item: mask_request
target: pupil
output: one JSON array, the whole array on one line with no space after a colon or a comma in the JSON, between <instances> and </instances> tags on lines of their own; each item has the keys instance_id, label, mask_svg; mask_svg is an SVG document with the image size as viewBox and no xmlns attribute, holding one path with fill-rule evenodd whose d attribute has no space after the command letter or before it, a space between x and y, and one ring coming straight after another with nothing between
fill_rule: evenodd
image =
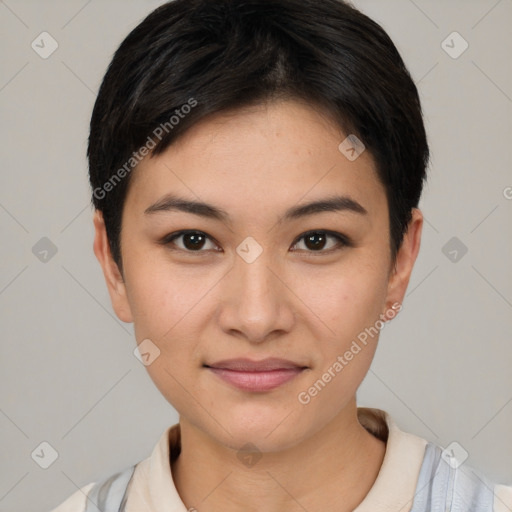
<instances>
[{"instance_id":1,"label":"pupil","mask_svg":"<svg viewBox=\"0 0 512 512\"><path fill-rule=\"evenodd\" d=\"M311 249L315 249L322 248L325 242L325 235L320 233L310 234L306 239L306 243L307 247Z\"/></svg>"},{"instance_id":2,"label":"pupil","mask_svg":"<svg viewBox=\"0 0 512 512\"><path fill-rule=\"evenodd\" d=\"M201 248L204 243L204 236L200 234L186 234L184 237L184 245L189 249L194 249Z\"/></svg>"}]
</instances>

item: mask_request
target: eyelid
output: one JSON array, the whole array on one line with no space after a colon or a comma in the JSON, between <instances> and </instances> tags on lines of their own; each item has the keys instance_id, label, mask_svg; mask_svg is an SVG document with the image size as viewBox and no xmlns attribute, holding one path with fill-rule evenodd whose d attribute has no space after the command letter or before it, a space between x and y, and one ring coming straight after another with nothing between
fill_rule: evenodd
<instances>
[{"instance_id":1,"label":"eyelid","mask_svg":"<svg viewBox=\"0 0 512 512\"><path fill-rule=\"evenodd\" d=\"M300 241L310 235L317 234L323 234L334 238L338 240L338 245L327 250L311 251L302 251L312 255L316 255L329 254L337 251L345 247L353 247L352 240L347 236L341 233L324 229L317 229L315 230L310 230L298 236L296 240L293 242L292 247L296 245Z\"/></svg>"},{"instance_id":2,"label":"eyelid","mask_svg":"<svg viewBox=\"0 0 512 512\"><path fill-rule=\"evenodd\" d=\"M205 232L200 230L195 230L183 230L171 233L163 237L159 242L161 244L165 246L169 246L173 245L173 241L178 238L184 235L191 234L197 234L202 235L216 245L219 246L218 242L212 236ZM194 251L182 249L178 247L173 247L172 250L180 251L185 253L192 254L199 254L209 252L202 250Z\"/></svg>"},{"instance_id":3,"label":"eyelid","mask_svg":"<svg viewBox=\"0 0 512 512\"><path fill-rule=\"evenodd\" d=\"M341 233L324 229L318 229L314 230L310 230L299 235L292 244L292 248L303 239L310 235L316 234L320 233L337 239L338 245L330 249L314 251L310 250L302 250L300 251L315 255L329 254L345 247L352 247L353 244L350 238ZM171 246L174 240L188 234L198 234L203 235L217 246L219 245L215 238L203 231L199 230L182 230L165 235L159 242L159 243L165 246ZM203 250L194 251L182 249L178 247L171 250L175 250L190 254L198 254L210 252Z\"/></svg>"}]
</instances>

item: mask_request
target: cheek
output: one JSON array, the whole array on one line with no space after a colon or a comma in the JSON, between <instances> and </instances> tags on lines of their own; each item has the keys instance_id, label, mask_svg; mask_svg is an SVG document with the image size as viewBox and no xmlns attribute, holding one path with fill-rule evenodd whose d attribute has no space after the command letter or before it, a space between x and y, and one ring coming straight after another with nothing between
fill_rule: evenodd
<instances>
[{"instance_id":1,"label":"cheek","mask_svg":"<svg viewBox=\"0 0 512 512\"><path fill-rule=\"evenodd\" d=\"M180 316L180 302L177 297L181 294L170 291L175 287L169 286L168 282L154 274L140 273L127 279L127 292L133 317L136 336L138 341L143 338L150 338L157 343L178 320Z\"/></svg>"},{"instance_id":2,"label":"cheek","mask_svg":"<svg viewBox=\"0 0 512 512\"><path fill-rule=\"evenodd\" d=\"M323 283L322 291L308 290L308 304L312 310L320 312L321 319L329 329L324 331L328 335L316 337L316 346L318 355L317 365L297 399L309 413L325 422L330 420L354 395L367 373L375 353L381 325L379 319L386 296L387 286L386 274L377 267L356 269L355 265L350 273L341 272Z\"/></svg>"},{"instance_id":3,"label":"cheek","mask_svg":"<svg viewBox=\"0 0 512 512\"><path fill-rule=\"evenodd\" d=\"M169 265L157 265L140 261L126 269L127 294L133 316L137 340L148 337L160 340L171 338L174 331L182 329L182 322L201 301L216 280L214 276L202 279L202 276L190 275L181 269L177 271Z\"/></svg>"},{"instance_id":4,"label":"cheek","mask_svg":"<svg viewBox=\"0 0 512 512\"><path fill-rule=\"evenodd\" d=\"M138 343L148 339L157 347L158 358L146 368L149 374L163 395L175 402L175 397L180 397L183 390L179 385L189 379L186 373L190 371L190 365L200 367L202 355L197 347L208 316L204 310L208 303L209 292L219 278L216 273L208 275L193 269L176 271L169 264L132 258L130 265L126 265L126 286L134 322L135 337ZM191 384L187 382L188 389Z\"/></svg>"},{"instance_id":5,"label":"cheek","mask_svg":"<svg viewBox=\"0 0 512 512\"><path fill-rule=\"evenodd\" d=\"M316 316L325 328L325 339L330 347L335 346L339 349L366 328L374 324L379 317L386 299L387 287L387 276L384 265L377 261L372 264L365 264L360 260L353 258L353 262L345 262L327 272L323 269L312 269L295 282L293 286L297 296L301 297L311 313Z\"/></svg>"},{"instance_id":6,"label":"cheek","mask_svg":"<svg viewBox=\"0 0 512 512\"><path fill-rule=\"evenodd\" d=\"M138 344L147 339L154 345L150 345L154 354L158 354L151 363L145 367L150 377L165 398L179 411L186 410L189 397L199 395L189 374L192 366L199 363L200 354L196 354L197 341L200 337L198 331L202 328L195 313L202 296L206 293L201 286L192 286L188 279L166 272L161 272L153 265L149 272L145 272L140 265L126 280L131 284L127 288L133 315L135 336Z\"/></svg>"}]
</instances>

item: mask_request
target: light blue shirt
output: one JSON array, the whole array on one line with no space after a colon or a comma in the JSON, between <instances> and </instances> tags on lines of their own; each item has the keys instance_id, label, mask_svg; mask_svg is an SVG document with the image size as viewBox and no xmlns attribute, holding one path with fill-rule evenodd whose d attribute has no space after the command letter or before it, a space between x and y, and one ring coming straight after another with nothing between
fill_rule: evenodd
<instances>
[{"instance_id":1,"label":"light blue shirt","mask_svg":"<svg viewBox=\"0 0 512 512\"><path fill-rule=\"evenodd\" d=\"M427 442L425 453L418 480L411 512L493 512L494 492L494 485L483 476L466 465L449 464L442 456L442 449L438 446ZM127 498L126 491L135 469L135 465L96 484L89 493L88 505L85 512L97 512L98 508L103 512L124 512Z\"/></svg>"}]
</instances>

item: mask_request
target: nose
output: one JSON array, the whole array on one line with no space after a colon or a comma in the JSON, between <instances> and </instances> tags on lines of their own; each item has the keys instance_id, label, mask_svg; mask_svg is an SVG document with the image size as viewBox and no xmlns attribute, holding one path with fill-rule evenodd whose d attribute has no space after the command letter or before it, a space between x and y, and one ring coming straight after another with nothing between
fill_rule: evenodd
<instances>
[{"instance_id":1,"label":"nose","mask_svg":"<svg viewBox=\"0 0 512 512\"><path fill-rule=\"evenodd\" d=\"M220 303L219 323L223 331L233 336L244 338L251 343L259 344L265 341L288 332L292 329L295 318L293 307L293 293L287 285L284 273L279 265L273 264L268 256L270 250L264 250L256 260L250 263L237 255L235 259L234 266L226 276L219 291Z\"/></svg>"}]
</instances>

